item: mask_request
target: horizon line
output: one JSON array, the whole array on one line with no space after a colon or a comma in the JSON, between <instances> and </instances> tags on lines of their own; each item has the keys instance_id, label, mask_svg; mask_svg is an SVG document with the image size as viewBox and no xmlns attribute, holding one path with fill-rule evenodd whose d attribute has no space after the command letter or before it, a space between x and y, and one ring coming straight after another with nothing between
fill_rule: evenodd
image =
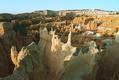
<instances>
[{"instance_id":1,"label":"horizon line","mask_svg":"<svg viewBox=\"0 0 119 80\"><path fill-rule=\"evenodd\" d=\"M83 8L81 9L56 9L58 10L54 9L39 9L28 11L13 11L9 12L11 11L7 12L9 11L5 12L1 12L0 10L0 14L8 14L6 13L11 14L17 14L30 13L37 11L43 11L48 10L57 11L61 11L65 10L63 11L68 10L87 10L85 9L92 10L96 10L97 9L105 11L109 11L112 12L110 11L114 12L118 12L119 10L112 10L106 9L94 8L95 9L91 8Z\"/></svg>"}]
</instances>

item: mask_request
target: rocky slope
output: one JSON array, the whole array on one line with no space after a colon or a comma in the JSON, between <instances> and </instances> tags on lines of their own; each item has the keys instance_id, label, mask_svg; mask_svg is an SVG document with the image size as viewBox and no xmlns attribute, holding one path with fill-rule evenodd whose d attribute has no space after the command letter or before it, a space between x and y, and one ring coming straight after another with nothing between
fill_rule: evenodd
<instances>
[{"instance_id":1,"label":"rocky slope","mask_svg":"<svg viewBox=\"0 0 119 80\"><path fill-rule=\"evenodd\" d=\"M67 36L70 30L71 32L72 30L72 39L71 41L73 46L79 47L83 47L82 46L85 42L90 41L89 36L83 37L81 35L79 35L88 30L100 33L103 35L102 38L113 37L114 39L115 34L119 29L119 15L114 13L114 14L104 14L103 13L99 15L95 13L97 13L106 12L104 11L95 10L90 12L90 10L83 10L82 12L72 11L68 10L70 11L62 11L64 12L60 13L65 15L56 15L56 13L51 14L53 12L51 11L50 10L50 14L44 14L38 12L19 14L15 15L9 14L0 14L0 64L0 74L1 80L47 80L45 76L48 74L50 74L49 71L46 70L50 68L47 65L48 61L43 59L44 62L42 64L42 56L43 56L41 52L48 53L44 55L47 57L49 57L46 55L50 52L43 49L51 49L48 47L51 47L51 43L48 43L49 40L47 40L46 36L44 37L46 41L45 42L43 41L40 42L40 46L38 46L39 40L41 40L40 32L45 26L48 30L48 32L53 29L54 30L55 29L56 30L56 34L60 37L62 42L67 42L68 37ZM12 46L16 46L17 50L20 54L20 52L28 51L28 54L24 56L23 54L23 58L19 64L23 66L19 67L17 67L13 64L11 59L10 56L10 50ZM103 67L103 66L107 66L110 64L102 65L99 64L101 70L98 71L98 74L103 77L101 77L97 76L97 80L99 79L104 80L105 77L101 71L105 71L104 74L107 74L109 70L105 70ZM103 56L109 59L107 60L104 59L104 63L103 61L102 64L109 62L110 60L110 55L108 56ZM97 15L87 15L81 14L84 12L89 12L90 14L94 13ZM114 64L118 66L116 63L117 63L115 58L115 56L113 60L116 62ZM79 25L81 28L79 29L75 27ZM21 48L24 46L26 46L26 48L22 50ZM111 77L111 76L113 73L108 74L110 75L105 75ZM114 68L117 69L116 75L117 77L118 69L119 68ZM29 44L34 41L35 42L30 45ZM66 12L71 13L69 14L65 14ZM75 15L74 14L74 13L78 14L77 16ZM67 71L65 75L67 75L68 71ZM47 44L50 45L50 46L45 45ZM117 55L118 52L114 54ZM80 15L77 13L81 13ZM113 63L109 63L112 64L113 66ZM75 65L74 68L72 69L75 69ZM78 65L77 63L76 67ZM111 67L107 68L110 69L110 68ZM53 76L55 75L50 75ZM110 79L105 79L108 80ZM39 75L40 73L40 77Z\"/></svg>"},{"instance_id":2,"label":"rocky slope","mask_svg":"<svg viewBox=\"0 0 119 80\"><path fill-rule=\"evenodd\" d=\"M11 63L10 54L10 49L12 45L13 47L13 45L17 47L17 48L19 51L21 47L29 44L29 41L33 41L31 40L26 37L22 36L19 35L21 34L19 34L13 30L14 27L12 23L8 22L0 22L0 49L1 55L0 53L1 57L0 55L1 58L0 59L1 63L0 68L0 77L3 77L12 73L14 66L12 62ZM25 41L26 38L28 39L26 40Z\"/></svg>"}]
</instances>

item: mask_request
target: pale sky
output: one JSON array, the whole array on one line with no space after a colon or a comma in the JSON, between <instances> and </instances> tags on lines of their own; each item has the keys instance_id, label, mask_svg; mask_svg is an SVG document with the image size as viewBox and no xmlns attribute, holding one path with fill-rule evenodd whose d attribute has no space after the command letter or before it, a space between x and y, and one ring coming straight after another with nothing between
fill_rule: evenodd
<instances>
[{"instance_id":1,"label":"pale sky","mask_svg":"<svg viewBox=\"0 0 119 80\"><path fill-rule=\"evenodd\" d=\"M18 13L31 12L37 10L48 10L46 9L53 10L63 10L67 9L65 10L70 9L99 9L108 10L119 11L119 0L1 0L0 3L0 13Z\"/></svg>"}]
</instances>

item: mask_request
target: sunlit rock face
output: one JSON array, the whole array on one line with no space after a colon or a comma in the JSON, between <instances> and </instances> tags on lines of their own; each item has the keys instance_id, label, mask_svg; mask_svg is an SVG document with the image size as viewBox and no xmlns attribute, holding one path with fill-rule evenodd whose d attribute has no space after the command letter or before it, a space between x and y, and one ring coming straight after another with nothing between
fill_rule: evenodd
<instances>
[{"instance_id":1,"label":"sunlit rock face","mask_svg":"<svg viewBox=\"0 0 119 80\"><path fill-rule=\"evenodd\" d=\"M73 55L73 53L77 52L76 51L76 47L73 47L71 41L71 32L69 32L68 37L68 39L66 43L62 44L62 53L64 53L64 61L70 61L70 60Z\"/></svg>"},{"instance_id":2,"label":"sunlit rock face","mask_svg":"<svg viewBox=\"0 0 119 80\"><path fill-rule=\"evenodd\" d=\"M15 65L14 70L12 74L1 79L0 80L32 80L59 80L64 71L64 62L66 57L69 56L71 57L68 59L69 61L72 56L74 51L72 51L73 47L71 45L71 34L70 32L68 38L67 43L66 43L62 43L58 36L58 35L55 34L55 31L51 31L48 35L47 29L42 29L40 33L41 38L38 44L37 44L33 42L27 46L26 47L22 47L22 49L18 52L16 48L14 47L11 48L11 59L14 64ZM63 49L62 46L64 46L64 44L66 49ZM71 48L71 52L70 50Z\"/></svg>"},{"instance_id":3,"label":"sunlit rock face","mask_svg":"<svg viewBox=\"0 0 119 80\"><path fill-rule=\"evenodd\" d=\"M119 42L119 30L116 34L115 40L118 44Z\"/></svg>"},{"instance_id":4,"label":"sunlit rock face","mask_svg":"<svg viewBox=\"0 0 119 80\"><path fill-rule=\"evenodd\" d=\"M0 36L4 35L4 30L3 23L0 23Z\"/></svg>"},{"instance_id":5,"label":"sunlit rock face","mask_svg":"<svg viewBox=\"0 0 119 80\"><path fill-rule=\"evenodd\" d=\"M79 25L83 26L84 29L91 30L95 30L99 25L99 23L95 21L95 18L91 17L82 16L80 17L75 17L73 21L74 24L81 24ZM85 26L85 27L84 28L84 26Z\"/></svg>"},{"instance_id":6,"label":"sunlit rock face","mask_svg":"<svg viewBox=\"0 0 119 80\"><path fill-rule=\"evenodd\" d=\"M65 69L63 74L60 79L61 80L95 80L97 68L96 61L96 57L98 50L96 48L96 43L93 41L90 42L86 44L87 46L88 48L89 46L89 51L86 52L88 53L83 53L80 51L79 50L79 55L71 58L70 62L68 64Z\"/></svg>"}]
</instances>

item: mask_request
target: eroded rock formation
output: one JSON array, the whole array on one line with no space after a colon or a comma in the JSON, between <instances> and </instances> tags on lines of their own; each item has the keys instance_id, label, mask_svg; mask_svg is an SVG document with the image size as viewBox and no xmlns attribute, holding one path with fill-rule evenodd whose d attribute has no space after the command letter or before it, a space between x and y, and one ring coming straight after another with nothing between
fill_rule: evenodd
<instances>
[{"instance_id":1,"label":"eroded rock formation","mask_svg":"<svg viewBox=\"0 0 119 80\"><path fill-rule=\"evenodd\" d=\"M12 63L12 59L10 59L10 50L11 46L16 46L17 50L19 51L22 47L23 46L27 45L32 42L33 38L34 37L28 36L23 36L20 34L19 33L19 32L14 31L14 24L13 24L9 22L0 22L0 63L1 61L0 68L0 77L3 77L11 74L13 71L15 65Z\"/></svg>"},{"instance_id":2,"label":"eroded rock formation","mask_svg":"<svg viewBox=\"0 0 119 80\"><path fill-rule=\"evenodd\" d=\"M12 45L14 45L18 47L19 49L22 45L22 42L20 42L19 37L13 30L13 25L11 23L7 22L1 22L0 25L0 58L1 56L0 60L1 64L0 65L0 77L2 77L8 75L12 73L13 67L14 66L11 61L10 56L10 49Z\"/></svg>"},{"instance_id":3,"label":"eroded rock formation","mask_svg":"<svg viewBox=\"0 0 119 80\"><path fill-rule=\"evenodd\" d=\"M111 34L115 34L115 32L116 27L118 31L119 26L118 22L119 20L118 15L107 15L109 16L101 15L97 15L99 16L93 15L87 15L89 16L84 15L75 17L73 20L67 20L65 16L44 16L38 13L30 13L26 14L20 14L10 17L8 15L8 18L1 21L7 21L5 22L1 22L0 25L0 75L1 79L0 80L57 80L59 79L64 80L69 79L70 74L77 77L77 73L79 73L78 79L79 78L83 79L88 77L87 76L82 78L81 74L87 73L92 71L93 67L88 65L92 59L91 55L82 56L84 57L79 56L76 58L70 61L74 52L76 51L76 47L73 47L71 43L71 33L68 35L71 27L71 31L73 32L72 35L73 40L72 38L73 45L82 47L84 43L89 41L87 37L89 36L87 36L83 38L80 34L84 33L83 32L83 31L75 29L75 26L79 25L79 24L86 29L92 30L96 30L96 29L101 27L106 28L114 28L114 32L113 29ZM102 62L100 59L98 74L100 74L96 76L98 80L105 80L103 79L109 80L110 77L112 79L111 74L113 78L114 79L118 79L118 67L111 67L115 65L118 66L117 61L118 55L118 50L116 47L119 47L117 46L111 51L111 47L109 50L109 54L107 57L107 55L101 58ZM49 32L51 27L56 30L56 34L52 31L48 33ZM48 32L46 29L42 30L41 28L45 28L43 27L48 27ZM62 39L63 42L61 42L60 38L57 36L60 35ZM16 50L15 48L11 48L12 46L16 46ZM30 43L34 40L36 43ZM80 73L79 71L84 71L84 73ZM109 78L104 78L106 74L106 77L110 76ZM117 40L115 41L119 42L118 38L116 38ZM111 57L114 60L110 60ZM67 39L67 34L68 36L68 42ZM10 52L10 47L11 49L11 55ZM108 76L108 72L110 72L110 73ZM88 75L89 77L93 75ZM72 75L70 79L74 78L72 77ZM39 29L40 27L40 31L39 33ZM68 61L68 65L67 67L67 63ZM81 64L85 63L85 65ZM37 45L38 40L39 42ZM32 44L28 45L29 43ZM114 53L115 55L111 54ZM65 42L67 43L62 43ZM40 41L39 40L40 37Z\"/></svg>"},{"instance_id":4,"label":"eroded rock formation","mask_svg":"<svg viewBox=\"0 0 119 80\"><path fill-rule=\"evenodd\" d=\"M16 53L17 51L14 46L11 49L11 58L13 62L15 65L14 70L12 74L0 80L28 80L26 79L31 80L59 80L59 79L63 72L65 66L64 65L65 58L68 56L72 57L74 51L73 47L70 47L71 46L71 32L69 35L68 41L65 46L66 49L63 49L62 46L64 46L64 42L63 44L58 37L58 35L56 35L54 31L53 31L48 34L46 27L45 29L41 30L40 34L41 36L41 38L39 44L36 44L33 42L27 46L22 48L19 52L20 53ZM68 50L69 46L71 50L73 49L73 51L71 51Z\"/></svg>"}]
</instances>

